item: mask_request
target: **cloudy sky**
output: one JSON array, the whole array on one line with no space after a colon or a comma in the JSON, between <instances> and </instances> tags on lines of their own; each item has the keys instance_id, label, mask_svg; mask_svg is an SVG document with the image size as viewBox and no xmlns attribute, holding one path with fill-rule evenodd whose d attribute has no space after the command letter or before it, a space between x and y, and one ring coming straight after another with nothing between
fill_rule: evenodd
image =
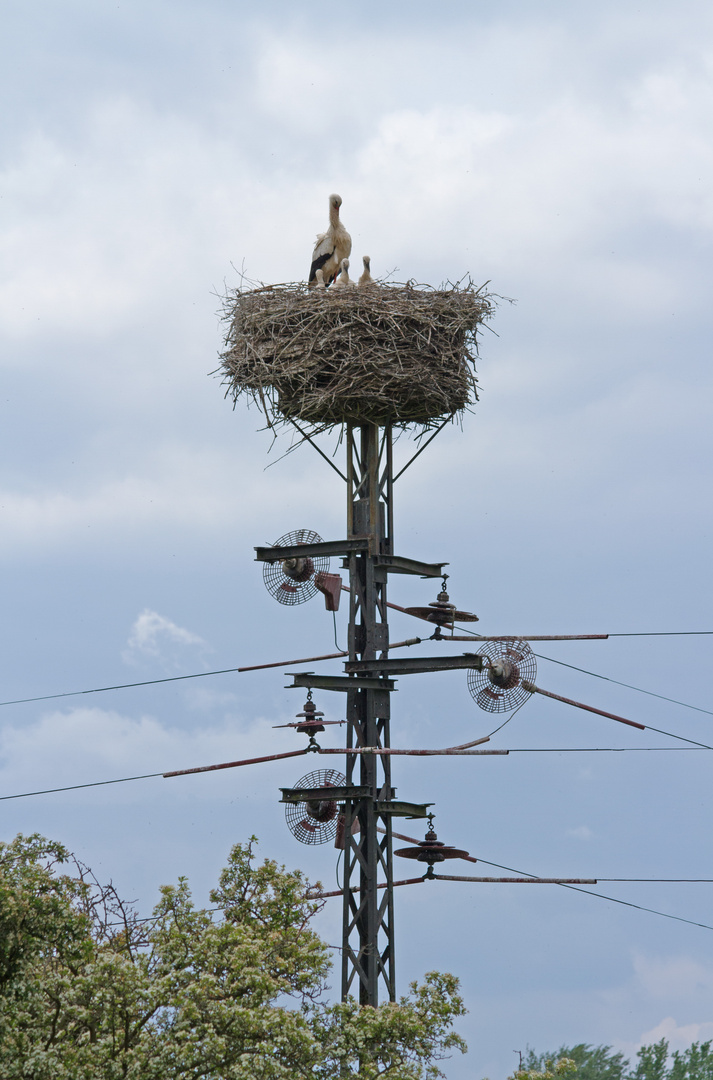
<instances>
[{"instance_id":1,"label":"cloudy sky","mask_svg":"<svg viewBox=\"0 0 713 1080\"><path fill-rule=\"evenodd\" d=\"M256 412L227 403L214 372L221 343L220 296L246 273L268 283L305 276L315 233L326 225L327 194L339 190L356 257L370 252L374 274L437 283L469 274L505 298L480 345L481 402L462 426L447 429L397 484L396 541L401 555L449 563L451 597L480 616L482 633L682 633L711 630L711 251L713 236L713 11L702 0L469 4L395 0L326 7L217 0L113 3L6 0L2 41L3 134L0 144L0 418L1 700L7 701L330 652L336 629L318 602L282 609L265 592L252 549L300 527L337 539L344 531L342 482L308 447L280 460L290 440L273 443ZM439 883L397 893L399 989L432 967L459 974L470 1012L463 1026L471 1053L447 1065L449 1080L506 1076L517 1062L513 1050L585 1041L626 1051L665 1035L675 1047L713 1036L713 931L560 888ZM482 759L400 760L394 776L400 798L435 803L439 837L491 862L534 874L616 878L713 878L709 751L539 699L530 701L491 743L521 753ZM258 674L224 675L0 708L0 787L4 796L298 748L285 724L303 705L280 668ZM95 787L2 802L2 838L36 830L62 841L149 914L160 884L187 873L202 903L233 842L257 833L262 852L333 885L335 851L298 845L286 829L277 788L296 784L302 765L286 762L238 772ZM655 636L538 646L541 686L711 746L710 636ZM493 727L470 699L462 672L401 680L392 723L393 745L443 747L485 734ZM605 895L713 927L713 884L601 883ZM395 580L389 598L404 605L434 600L432 581ZM322 934L339 944L339 905L321 915ZM405 616L393 617L392 636L418 632ZM396 449L401 462L414 450L405 439ZM318 701L337 720L341 702Z\"/></svg>"}]
</instances>

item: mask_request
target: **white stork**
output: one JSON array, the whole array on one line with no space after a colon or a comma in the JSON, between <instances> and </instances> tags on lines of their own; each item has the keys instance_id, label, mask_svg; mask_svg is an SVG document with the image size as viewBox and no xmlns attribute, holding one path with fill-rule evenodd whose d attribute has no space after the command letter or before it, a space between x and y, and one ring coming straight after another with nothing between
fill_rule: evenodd
<instances>
[{"instance_id":1,"label":"white stork","mask_svg":"<svg viewBox=\"0 0 713 1080\"><path fill-rule=\"evenodd\" d=\"M348 258L341 259L340 268L340 273L333 285L332 288L345 288L352 287L356 284L349 277L348 269L349 270L350 263Z\"/></svg>"},{"instance_id":2,"label":"white stork","mask_svg":"<svg viewBox=\"0 0 713 1080\"><path fill-rule=\"evenodd\" d=\"M351 251L351 237L342 224L339 217L339 209L342 203L341 195L333 194L329 198L329 213L330 223L327 231L318 235L313 253L308 284L313 288L316 282L316 271L322 268L325 284L330 286L339 270L342 260L348 257Z\"/></svg>"},{"instance_id":3,"label":"white stork","mask_svg":"<svg viewBox=\"0 0 713 1080\"><path fill-rule=\"evenodd\" d=\"M361 287L370 285L374 283L374 280L371 275L370 270L370 256L366 255L362 257L364 269L358 280L358 285Z\"/></svg>"}]
</instances>

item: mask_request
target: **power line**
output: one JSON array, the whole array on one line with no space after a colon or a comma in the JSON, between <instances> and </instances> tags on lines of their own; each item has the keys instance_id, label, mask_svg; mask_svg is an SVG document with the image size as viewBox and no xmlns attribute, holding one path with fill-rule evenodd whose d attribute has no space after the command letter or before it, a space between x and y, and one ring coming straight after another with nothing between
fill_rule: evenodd
<instances>
[{"instance_id":1,"label":"power line","mask_svg":"<svg viewBox=\"0 0 713 1080\"><path fill-rule=\"evenodd\" d=\"M713 635L713 631L698 631L682 632L639 632L617 633L610 633L608 637L615 637L670 636L698 636Z\"/></svg>"},{"instance_id":2,"label":"power line","mask_svg":"<svg viewBox=\"0 0 713 1080\"><path fill-rule=\"evenodd\" d=\"M694 746L706 749L713 749L713 747L695 740L690 739L649 725L632 724L632 726L638 726L644 729L653 731L684 742L689 743ZM713 712L679 702L669 698L665 698L661 695L655 694L637 687L634 687L624 683L618 684L645 694L661 698L675 704L698 711L713 715ZM619 680L610 679L605 676L598 675L570 664L565 663L540 654L534 653L538 658L548 660L552 662L592 676L616 683ZM601 712L601 710L591 709L587 706L576 703L563 698L559 698L569 704L578 704L578 707L588 709L593 712ZM473 637L474 641L478 640L479 636L467 628L456 627L462 629ZM556 698L559 695L549 694L541 689L536 692L547 694L545 695ZM497 731L512 719L512 716L497 728L494 730ZM613 714L601 713L601 715L610 716ZM633 723L625 720L624 723ZM615 717L611 716L614 719L622 719ZM662 634L661 636L671 636ZM518 706L517 712L521 706ZM698 632L689 632L692 633L700 633ZM708 632L699 632L702 633L710 633Z\"/></svg>"},{"instance_id":3,"label":"power line","mask_svg":"<svg viewBox=\"0 0 713 1080\"><path fill-rule=\"evenodd\" d=\"M713 749L702 744L697 744L692 746L678 747L615 747L593 748L589 747L559 748L546 747L542 748L510 748L508 753L545 753L577 753L600 752L614 753L633 752L637 753L644 752L694 752Z\"/></svg>"},{"instance_id":4,"label":"power line","mask_svg":"<svg viewBox=\"0 0 713 1080\"><path fill-rule=\"evenodd\" d=\"M56 693L0 702L0 707L18 704L31 703L146 686L163 684L225 674L244 672L337 658L347 654L343 650L337 653L297 660L282 661L244 667L238 667L142 681L67 692ZM713 716L713 711L688 704L578 667L540 654L536 654L539 658L598 678L674 704ZM692 636L713 635L713 631L692 631L690 632L663 632L615 633L607 635L611 637L666 636ZM483 637L466 628L455 627L477 640Z\"/></svg>"},{"instance_id":5,"label":"power line","mask_svg":"<svg viewBox=\"0 0 713 1080\"><path fill-rule=\"evenodd\" d=\"M603 899L639 910L706 929L713 930L712 926L667 913L628 901L613 897L574 885L559 882L557 886ZM538 876L477 857L470 856L464 861L477 862L519 875L523 875L533 879ZM405 841L416 844L421 843L417 839L400 833L393 833L394 836ZM613 879L599 879L603 880L615 880Z\"/></svg>"},{"instance_id":6,"label":"power line","mask_svg":"<svg viewBox=\"0 0 713 1080\"><path fill-rule=\"evenodd\" d=\"M125 684L121 684L77 691L58 693L0 702L0 707L18 704L37 702L104 692L159 684L211 676L221 674L238 672L240 668L231 668L218 671L206 672L144 681Z\"/></svg>"},{"instance_id":7,"label":"power line","mask_svg":"<svg viewBox=\"0 0 713 1080\"><path fill-rule=\"evenodd\" d=\"M712 748L701 745L687 747L609 747L595 748L589 747L575 748L569 747L509 748L506 753L584 753L667 752L693 752ZM128 782L149 778L164 777L171 774L165 771L101 781L71 785L9 795L0 796L0 801L11 800L29 797ZM218 767L226 768L238 764L247 764L258 763L262 760L278 759L284 756L300 756L308 751L304 750L282 755L272 755L266 759L250 759L244 762L226 764ZM195 773L207 771L215 771L216 765L186 770L179 770L179 773Z\"/></svg>"},{"instance_id":8,"label":"power line","mask_svg":"<svg viewBox=\"0 0 713 1080\"><path fill-rule=\"evenodd\" d=\"M10 795L0 796L0 801L10 800L34 796L100 786L128 782L141 779L163 776L163 772L139 775L135 776L89 783L70 785L56 788Z\"/></svg>"},{"instance_id":9,"label":"power line","mask_svg":"<svg viewBox=\"0 0 713 1080\"><path fill-rule=\"evenodd\" d=\"M682 922L702 928L713 930L713 926L696 922L688 919L653 909L627 901L609 896L573 885L561 883L559 887L566 888L610 901L625 906L655 914L659 916ZM530 877L534 875L485 860L478 858L481 863L518 874L525 874Z\"/></svg>"},{"instance_id":10,"label":"power line","mask_svg":"<svg viewBox=\"0 0 713 1080\"><path fill-rule=\"evenodd\" d=\"M540 654L535 654L540 658L561 666L564 666L581 673L628 688L640 693L650 696L696 711L713 716L713 711L679 701L675 699L628 684L619 680L586 670L574 665Z\"/></svg>"},{"instance_id":11,"label":"power line","mask_svg":"<svg viewBox=\"0 0 713 1080\"><path fill-rule=\"evenodd\" d=\"M347 655L347 653L341 652L306 658L225 669L143 681L126 684L121 684L70 692L65 692L0 702L0 707L17 704L51 700L68 697L84 695L144 686L155 685L231 673L239 673L276 667L280 667L337 658Z\"/></svg>"},{"instance_id":12,"label":"power line","mask_svg":"<svg viewBox=\"0 0 713 1080\"><path fill-rule=\"evenodd\" d=\"M348 651L340 650L338 652L303 658L252 665L184 675L109 686L70 692L65 692L0 702L0 707L17 704L29 703L104 692L173 682L230 673L242 673L280 667L285 667L300 664L317 662L344 657L348 655ZM416 638L400 642L396 642L390 645L391 649L420 643L420 639Z\"/></svg>"},{"instance_id":13,"label":"power line","mask_svg":"<svg viewBox=\"0 0 713 1080\"><path fill-rule=\"evenodd\" d=\"M713 716L713 711L696 706L653 692L632 685L610 677L595 673L572 664L541 654L534 653L539 658L584 674L628 688L640 693L650 696L696 711ZM608 637L661 636L692 636L713 635L713 631L699 631L695 632L665 632L609 634ZM472 636L475 640L482 639L480 635L465 627L455 627L459 630Z\"/></svg>"},{"instance_id":14,"label":"power line","mask_svg":"<svg viewBox=\"0 0 713 1080\"><path fill-rule=\"evenodd\" d=\"M607 900L618 904L657 915L663 917L705 929L713 930L713 926L701 923L645 906L613 897L574 885L558 882L559 887L567 888L582 893ZM489 865L496 866L499 864L488 863L484 860L478 860ZM616 880L614 879L599 879L602 880Z\"/></svg>"}]
</instances>

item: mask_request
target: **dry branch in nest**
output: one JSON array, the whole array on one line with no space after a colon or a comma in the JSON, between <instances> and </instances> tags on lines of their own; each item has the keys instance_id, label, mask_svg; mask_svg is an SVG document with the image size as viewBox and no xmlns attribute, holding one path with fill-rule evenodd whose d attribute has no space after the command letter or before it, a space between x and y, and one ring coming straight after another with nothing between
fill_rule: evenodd
<instances>
[{"instance_id":1,"label":"dry branch in nest","mask_svg":"<svg viewBox=\"0 0 713 1080\"><path fill-rule=\"evenodd\" d=\"M432 426L458 414L478 400L474 358L477 353L477 330L493 313L494 297L469 282L436 289L425 286L375 284L367 287L320 290L296 283L232 291L224 300L224 317L227 327L221 370L234 404L242 395L261 406L270 426L293 419L319 430L346 422Z\"/></svg>"}]
</instances>

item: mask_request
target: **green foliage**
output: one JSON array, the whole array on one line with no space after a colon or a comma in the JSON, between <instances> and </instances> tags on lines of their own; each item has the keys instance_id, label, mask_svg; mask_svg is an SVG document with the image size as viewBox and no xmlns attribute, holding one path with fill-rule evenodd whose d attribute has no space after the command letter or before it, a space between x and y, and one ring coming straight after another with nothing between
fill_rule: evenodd
<instances>
[{"instance_id":1,"label":"green foliage","mask_svg":"<svg viewBox=\"0 0 713 1080\"><path fill-rule=\"evenodd\" d=\"M467 1048L463 1039L451 1030L454 1017L465 1015L465 1008L458 992L458 980L452 975L429 972L423 984L411 983L409 994L398 1002L384 1004L378 1008L362 1007L352 1000L324 1009L318 1029L319 1040L325 1052L324 1059L315 1070L315 1080L332 1080L336 1076L351 1076L358 1072L359 1080L373 1080L384 1075L397 1080L433 1080L443 1075L437 1064L453 1048L465 1053Z\"/></svg>"},{"instance_id":2,"label":"green foliage","mask_svg":"<svg viewBox=\"0 0 713 1080\"><path fill-rule=\"evenodd\" d=\"M556 1059L543 1057L541 1061L531 1064L525 1062L514 1072L512 1080L555 1080L559 1077L563 1080L577 1071L577 1065L571 1057L561 1056Z\"/></svg>"},{"instance_id":3,"label":"green foliage","mask_svg":"<svg viewBox=\"0 0 713 1080\"><path fill-rule=\"evenodd\" d=\"M636 1067L628 1073L627 1080L666 1080L668 1073L667 1063L668 1057L668 1045L667 1040L663 1039L657 1043L641 1047L637 1053L638 1061Z\"/></svg>"},{"instance_id":4,"label":"green foliage","mask_svg":"<svg viewBox=\"0 0 713 1080\"><path fill-rule=\"evenodd\" d=\"M669 1071L669 1080L713 1080L713 1058L712 1041L701 1043L694 1043L684 1052L674 1052L672 1065Z\"/></svg>"},{"instance_id":5,"label":"green foliage","mask_svg":"<svg viewBox=\"0 0 713 1080\"><path fill-rule=\"evenodd\" d=\"M625 1070L629 1064L621 1052L613 1052L611 1047L607 1046L594 1047L587 1044L581 1043L571 1047L561 1046L556 1052L537 1054L529 1048L523 1057L522 1068L529 1073L545 1071L548 1061L557 1061L565 1059L572 1061L576 1067L576 1080L623 1080Z\"/></svg>"},{"instance_id":6,"label":"green foliage","mask_svg":"<svg viewBox=\"0 0 713 1080\"><path fill-rule=\"evenodd\" d=\"M465 1013L455 977L432 972L397 1003L363 1009L352 1001L336 1005L323 1002L330 962L328 949L310 926L321 902L310 898L304 877L269 860L255 864L253 843L236 845L211 897L217 912L195 909L187 881L163 888L153 921L141 922L110 887L103 887L59 845L35 836L0 845L0 1076L5 1080L268 1080L324 1080L357 1074L365 1080L433 1080L442 1075L437 1064L450 1050L466 1050L462 1039L452 1031L453 1020Z\"/></svg>"},{"instance_id":7,"label":"green foliage","mask_svg":"<svg viewBox=\"0 0 713 1080\"><path fill-rule=\"evenodd\" d=\"M614 1052L610 1046L593 1047L586 1044L578 1044L572 1047L561 1046L557 1052L537 1054L530 1048L523 1057L522 1068L513 1075L520 1080L538 1080L547 1077L553 1061L570 1059L576 1067L576 1080L713 1080L713 1042L693 1043L686 1051L675 1051L671 1056L667 1039L662 1039L658 1042L642 1046L637 1053L637 1060L633 1067L621 1052Z\"/></svg>"}]
</instances>

